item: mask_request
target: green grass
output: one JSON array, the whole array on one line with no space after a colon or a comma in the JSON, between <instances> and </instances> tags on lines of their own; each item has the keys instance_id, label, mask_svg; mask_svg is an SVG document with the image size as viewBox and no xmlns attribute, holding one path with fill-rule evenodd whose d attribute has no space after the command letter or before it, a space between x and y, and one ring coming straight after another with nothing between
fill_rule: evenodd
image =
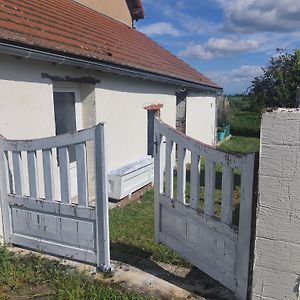
<instances>
[{"instance_id":1,"label":"green grass","mask_svg":"<svg viewBox=\"0 0 300 300\"><path fill-rule=\"evenodd\" d=\"M129 205L124 208L115 208L110 211L110 227L111 249L111 254L113 259L117 259L126 262L130 262L142 259L146 259L179 265L188 265L184 260L168 248L160 244L155 243L154 238L154 195L152 190L144 195L140 201Z\"/></svg>"},{"instance_id":2,"label":"green grass","mask_svg":"<svg viewBox=\"0 0 300 300\"><path fill-rule=\"evenodd\" d=\"M232 136L229 140L222 143L219 148L220 149L225 151L239 153L244 154L254 152L258 152L259 150L260 144L260 140L259 138L249 137L236 136Z\"/></svg>"},{"instance_id":3,"label":"green grass","mask_svg":"<svg viewBox=\"0 0 300 300\"><path fill-rule=\"evenodd\" d=\"M129 293L117 286L109 286L94 280L84 272L77 272L72 268L62 265L56 261L51 261L47 259L33 255L22 256L11 253L6 247L0 246L0 299L38 299L79 300L83 299L90 300L96 299L107 300L115 299L126 300L137 300L148 299L136 293Z\"/></svg>"}]
</instances>

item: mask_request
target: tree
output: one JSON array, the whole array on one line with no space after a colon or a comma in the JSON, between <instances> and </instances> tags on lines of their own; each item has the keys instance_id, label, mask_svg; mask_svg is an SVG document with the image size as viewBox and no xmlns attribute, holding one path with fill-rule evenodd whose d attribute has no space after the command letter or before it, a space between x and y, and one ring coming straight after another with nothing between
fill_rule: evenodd
<instances>
[{"instance_id":1,"label":"tree","mask_svg":"<svg viewBox=\"0 0 300 300\"><path fill-rule=\"evenodd\" d=\"M283 52L278 49L279 53L278 56L271 58L267 67L263 69L263 74L255 78L252 82L248 90L249 95L252 99L254 105L258 108L262 109L266 107L293 107L298 106L296 103L296 91L300 84L300 50L296 50L292 53Z\"/></svg>"}]
</instances>

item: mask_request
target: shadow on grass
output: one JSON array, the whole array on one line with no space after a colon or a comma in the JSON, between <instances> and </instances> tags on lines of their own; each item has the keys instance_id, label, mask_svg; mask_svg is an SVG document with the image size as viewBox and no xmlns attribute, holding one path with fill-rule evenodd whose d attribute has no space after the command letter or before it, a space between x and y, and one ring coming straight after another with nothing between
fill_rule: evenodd
<instances>
[{"instance_id":1,"label":"shadow on grass","mask_svg":"<svg viewBox=\"0 0 300 300\"><path fill-rule=\"evenodd\" d=\"M165 264L159 264L152 260L152 252L143 250L140 248L120 242L111 242L111 259L119 261L128 264L154 276L159 278L197 295L203 297L206 299L222 300L235 299L231 292L213 279L195 267L190 266L189 268L178 267ZM177 271L172 272L170 270L172 269Z\"/></svg>"}]
</instances>

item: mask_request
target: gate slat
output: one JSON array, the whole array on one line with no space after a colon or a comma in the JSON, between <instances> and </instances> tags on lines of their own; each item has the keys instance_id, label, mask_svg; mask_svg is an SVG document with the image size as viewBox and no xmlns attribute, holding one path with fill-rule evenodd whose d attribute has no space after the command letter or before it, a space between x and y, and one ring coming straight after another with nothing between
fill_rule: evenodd
<instances>
[{"instance_id":1,"label":"gate slat","mask_svg":"<svg viewBox=\"0 0 300 300\"><path fill-rule=\"evenodd\" d=\"M86 149L86 145L85 143L81 143L77 145L76 146L76 151L77 171L77 177L78 197L78 204L82 206L88 206L88 181L87 166Z\"/></svg>"},{"instance_id":2,"label":"gate slat","mask_svg":"<svg viewBox=\"0 0 300 300\"><path fill-rule=\"evenodd\" d=\"M221 213L221 221L230 225L232 222L233 199L233 197L234 169L233 169L229 167L225 166L223 167L222 178L222 192Z\"/></svg>"},{"instance_id":3,"label":"gate slat","mask_svg":"<svg viewBox=\"0 0 300 300\"><path fill-rule=\"evenodd\" d=\"M15 190L15 194L21 196L23 192L23 182L22 163L21 152L19 151L14 151L12 152L13 168L14 176Z\"/></svg>"},{"instance_id":4,"label":"gate slat","mask_svg":"<svg viewBox=\"0 0 300 300\"><path fill-rule=\"evenodd\" d=\"M173 141L167 138L166 141L166 167L165 172L166 176L165 189L166 196L170 198L173 198L173 166L172 159Z\"/></svg>"},{"instance_id":5,"label":"gate slat","mask_svg":"<svg viewBox=\"0 0 300 300\"><path fill-rule=\"evenodd\" d=\"M182 203L185 203L185 197L186 179L186 170L185 159L186 149L182 147L182 146L178 144L177 155L177 200Z\"/></svg>"},{"instance_id":6,"label":"gate slat","mask_svg":"<svg viewBox=\"0 0 300 300\"><path fill-rule=\"evenodd\" d=\"M62 148L58 148L59 165L60 173L60 181L61 199L62 203L71 203L70 182L70 177L69 160L69 156L68 147L60 147Z\"/></svg>"},{"instance_id":7,"label":"gate slat","mask_svg":"<svg viewBox=\"0 0 300 300\"><path fill-rule=\"evenodd\" d=\"M197 209L199 208L200 188L200 165L199 167L200 158L198 154L192 153L191 160L191 172L190 179L191 189L190 200L190 204L192 208Z\"/></svg>"},{"instance_id":8,"label":"gate slat","mask_svg":"<svg viewBox=\"0 0 300 300\"><path fill-rule=\"evenodd\" d=\"M28 151L27 154L28 169L29 185L29 191L30 197L35 198L39 197L38 196L38 179L37 168L36 155L36 151Z\"/></svg>"},{"instance_id":9,"label":"gate slat","mask_svg":"<svg viewBox=\"0 0 300 300\"><path fill-rule=\"evenodd\" d=\"M13 186L12 177L10 173L9 166L9 164L8 151L5 151L4 154L3 162L4 164L4 171L5 179L6 183L7 193L13 193Z\"/></svg>"},{"instance_id":10,"label":"gate slat","mask_svg":"<svg viewBox=\"0 0 300 300\"><path fill-rule=\"evenodd\" d=\"M205 214L206 214L210 216L214 216L215 210L215 175L216 177L215 170L215 162L212 161L208 159L206 159L205 164L205 206L204 210Z\"/></svg>"},{"instance_id":11,"label":"gate slat","mask_svg":"<svg viewBox=\"0 0 300 300\"><path fill-rule=\"evenodd\" d=\"M157 119L155 119L154 122L154 134L155 142L154 161L155 159L154 166L154 179L155 199L155 203L154 201L155 207L155 240L157 243L160 242L159 236L160 237L161 226L160 205L158 200L160 195L163 191L163 186L162 179L163 179L161 171L162 168L161 163L161 152L162 136L160 133L159 127L159 123Z\"/></svg>"},{"instance_id":12,"label":"gate slat","mask_svg":"<svg viewBox=\"0 0 300 300\"><path fill-rule=\"evenodd\" d=\"M51 201L55 200L54 199L54 192L53 173L53 166L52 155L52 151L51 149L47 149L42 151L43 161L43 169L44 181L45 199Z\"/></svg>"}]
</instances>

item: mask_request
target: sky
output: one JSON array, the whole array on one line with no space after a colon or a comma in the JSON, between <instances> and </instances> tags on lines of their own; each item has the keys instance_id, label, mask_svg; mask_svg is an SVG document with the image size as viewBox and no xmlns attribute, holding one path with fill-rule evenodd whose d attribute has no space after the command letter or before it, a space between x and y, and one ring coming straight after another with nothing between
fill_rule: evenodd
<instances>
[{"instance_id":1,"label":"sky","mask_svg":"<svg viewBox=\"0 0 300 300\"><path fill-rule=\"evenodd\" d=\"M289 52L300 47L300 0L142 0L145 11L145 19L137 22L136 27L165 48L223 87L225 94L231 94L244 93L250 85L252 80L262 73L262 67L266 67L271 57L278 55L277 49L284 49Z\"/></svg>"}]
</instances>

